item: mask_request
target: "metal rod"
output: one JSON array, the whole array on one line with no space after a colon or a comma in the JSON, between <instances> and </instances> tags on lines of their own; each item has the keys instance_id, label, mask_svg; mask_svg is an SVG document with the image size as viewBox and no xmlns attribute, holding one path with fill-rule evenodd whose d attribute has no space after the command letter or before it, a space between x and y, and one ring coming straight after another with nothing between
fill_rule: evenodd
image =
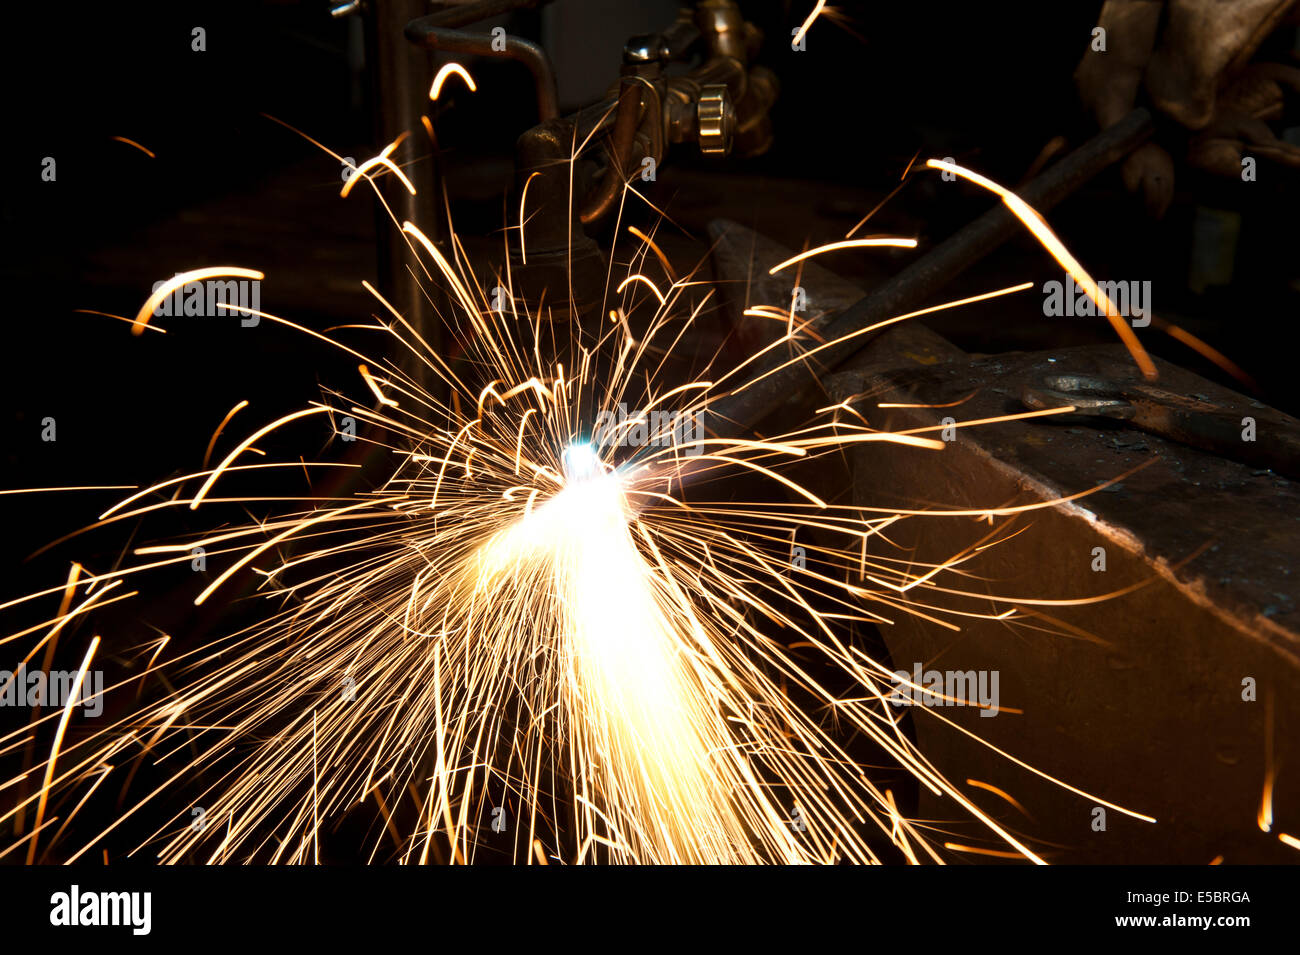
<instances>
[{"instance_id":1,"label":"metal rod","mask_svg":"<svg viewBox=\"0 0 1300 955\"><path fill-rule=\"evenodd\" d=\"M431 26L451 28L457 28L514 11L533 8L551 2L551 0L477 0L477 2L453 5L424 18Z\"/></svg>"},{"instance_id":2,"label":"metal rod","mask_svg":"<svg viewBox=\"0 0 1300 955\"><path fill-rule=\"evenodd\" d=\"M877 323L920 307L933 293L1009 239L1023 227L1002 203L953 235L845 311L821 333L831 343ZM1104 130L1030 182L1018 195L1040 212L1052 208L1106 168L1123 158L1148 138L1154 129L1149 111L1139 108ZM797 398L816 383L819 375L806 365L816 362L823 374L842 363L871 341L871 336L859 336L820 351L810 363L796 362L743 390L721 399L709 408L709 429L722 434L736 434L748 429L785 402ZM776 367L787 358L783 356L768 367Z\"/></svg>"},{"instance_id":3,"label":"metal rod","mask_svg":"<svg viewBox=\"0 0 1300 955\"><path fill-rule=\"evenodd\" d=\"M555 73L548 57L539 45L516 36L503 36L503 48L499 49L494 46L499 40L489 34L472 33L442 28L436 24L438 14L414 20L407 24L404 31L407 41L427 49L515 60L526 66L533 74L540 123L559 116L558 89Z\"/></svg>"}]
</instances>

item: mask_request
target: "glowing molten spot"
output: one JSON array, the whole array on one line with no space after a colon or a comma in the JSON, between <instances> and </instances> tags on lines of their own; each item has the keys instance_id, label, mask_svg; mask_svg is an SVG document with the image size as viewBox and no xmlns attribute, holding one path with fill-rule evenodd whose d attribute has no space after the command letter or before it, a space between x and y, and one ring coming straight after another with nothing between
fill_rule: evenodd
<instances>
[{"instance_id":1,"label":"glowing molten spot","mask_svg":"<svg viewBox=\"0 0 1300 955\"><path fill-rule=\"evenodd\" d=\"M601 475L602 471L599 458L589 443L573 443L566 448L562 455L562 463L566 481L571 483Z\"/></svg>"},{"instance_id":2,"label":"glowing molten spot","mask_svg":"<svg viewBox=\"0 0 1300 955\"><path fill-rule=\"evenodd\" d=\"M637 545L635 520L617 472L605 472L590 445L573 444L561 456L568 486L490 542L479 554L477 590L524 594L523 582L543 581L554 611L535 606L532 613L557 620L554 649L560 708L577 775L576 811L595 841L630 857L687 863L756 861L760 856L748 836L756 826L775 835L775 855L782 861L802 860L778 807L772 803L744 757L719 705L721 675L708 659L716 654L686 595L664 578Z\"/></svg>"}]
</instances>

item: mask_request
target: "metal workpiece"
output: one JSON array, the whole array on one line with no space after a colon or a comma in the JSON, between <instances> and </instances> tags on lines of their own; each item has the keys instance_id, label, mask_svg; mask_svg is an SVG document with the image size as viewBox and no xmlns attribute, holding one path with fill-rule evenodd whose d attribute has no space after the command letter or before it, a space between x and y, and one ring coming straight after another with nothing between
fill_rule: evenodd
<instances>
[{"instance_id":1,"label":"metal workpiece","mask_svg":"<svg viewBox=\"0 0 1300 955\"><path fill-rule=\"evenodd\" d=\"M1300 611L1289 569L1300 555L1300 483L1221 454L1192 447L1177 438L1134 429L1127 420L1099 420L1087 426L1065 414L955 428L946 450L916 457L917 463L936 459L974 443L1002 463L1070 496L1111 481L1138 467L1120 481L1062 508L1083 515L1091 525L1117 528L1150 559L1172 566L1209 546L1175 576L1193 584L1200 595L1257 637L1273 643L1300 662ZM1027 385L1062 374L1122 380L1135 373L1130 356L1119 344L971 358L869 373L869 386L884 389L854 407L866 414L873 427L895 429L921 419L937 426L945 418L959 422L1023 413L1022 397ZM1163 391L1206 404L1238 402L1264 420L1287 417L1162 359L1156 359ZM861 391L862 372L849 370L828 380L834 395ZM1266 446L1287 440L1286 434L1259 427L1254 443ZM874 408L880 402L948 406L907 410ZM884 481L877 497L905 497Z\"/></svg>"},{"instance_id":2,"label":"metal workpiece","mask_svg":"<svg viewBox=\"0 0 1300 955\"><path fill-rule=\"evenodd\" d=\"M1021 394L1026 407L1036 409L1069 405L1077 410L1071 418L1086 422L1092 419L1123 422L1132 427L1217 454L1228 459L1271 470L1293 479L1300 479L1300 421L1257 402L1220 388L1205 388L1204 392L1182 393L1138 379L1130 364L1115 368L1110 376L1071 373L1046 375L1041 381L1028 383Z\"/></svg>"},{"instance_id":3,"label":"metal workpiece","mask_svg":"<svg viewBox=\"0 0 1300 955\"><path fill-rule=\"evenodd\" d=\"M1300 609L1294 568L1300 566L1300 483L1162 435L1135 429L1131 417L1050 416L965 426L960 423L1025 414L1025 395L1049 383L1078 396L1083 384L1105 381L1118 393L1147 384L1120 344L971 357L916 320L885 328L836 373L814 381L820 407L845 403L876 429L948 438L940 450L871 442L848 452L846 476L839 455L807 464L798 478L827 499L850 486L848 503L882 516L901 511L930 512L898 519L867 545L866 557L910 562L919 569L972 555L909 591L908 600L956 613L937 615L960 629L889 607L876 607L891 620L879 628L893 670L931 669L998 673L1001 711L987 719L974 708L899 708L922 752L951 780L978 780L1015 796L1032 819L994 798L976 801L1006 824L1035 836L1035 846L1049 861L1091 863L1289 862L1289 849L1254 824L1267 767L1300 757L1300 747L1276 732L1273 752L1266 750L1265 715L1271 707L1277 727L1300 726ZM790 303L789 278L767 272L794 252L733 222L711 223L715 275L725 312L744 346L758 351L785 333L785 324L743 314L752 305ZM1157 358L1165 398L1254 414L1260 447L1277 444L1286 416ZM800 274L808 328L825 336L839 310L862 295L860 288L807 261ZM984 743L1095 796L1157 820L1151 824L1082 798L1001 756ZM947 821L960 817L956 807L921 786L916 816ZM775 410L787 426L807 417L811 399L789 395ZM1280 806L1300 800L1300 780L1277 778L1275 798ZM982 845L978 832L950 829L953 842ZM1033 508L1018 514L996 512L1017 505Z\"/></svg>"},{"instance_id":4,"label":"metal workpiece","mask_svg":"<svg viewBox=\"0 0 1300 955\"><path fill-rule=\"evenodd\" d=\"M976 779L1013 793L1037 822L1033 830L1053 861L1124 863L1159 861L1204 864L1221 854L1226 862L1290 862L1289 849L1253 825L1268 767L1300 757L1293 733L1277 732L1274 753L1266 752L1265 709L1273 708L1278 727L1300 727L1300 614L1294 568L1300 566L1300 485L1274 474L1115 421L1090 428L1051 417L955 428L941 451L874 443L852 453L854 501L858 506L931 510L1039 506L1017 517L912 517L891 525L886 556L940 563L987 537L994 521L1000 541L914 595L928 603L991 615L963 619L958 633L900 612L881 630L896 670L940 662L943 669L999 672L1002 712L992 720L956 707L938 714L1058 779L1156 819L1155 825L1105 809L1105 831L1094 830L1096 804L1051 784L950 728L922 707L911 714L919 745L948 778ZM1017 413L1026 384L1057 374L1111 375L1132 362L1120 346L1091 347L881 368L881 362L830 377L831 401L848 401L877 428L943 434L942 425ZM1211 382L1157 359L1162 387L1181 396L1218 394ZM1300 800L1300 777L1278 778L1274 798L1283 806ZM1022 598L1008 602L959 600L939 591L943 587ZM924 818L949 818L952 810L922 791L919 813ZM1025 617L1016 624L993 617L1013 608Z\"/></svg>"}]
</instances>

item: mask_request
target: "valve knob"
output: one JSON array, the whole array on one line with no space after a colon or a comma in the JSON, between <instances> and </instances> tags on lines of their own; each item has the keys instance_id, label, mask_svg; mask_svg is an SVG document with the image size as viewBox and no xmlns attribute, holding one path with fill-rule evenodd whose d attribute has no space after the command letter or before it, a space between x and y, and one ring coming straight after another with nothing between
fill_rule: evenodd
<instances>
[{"instance_id":1,"label":"valve knob","mask_svg":"<svg viewBox=\"0 0 1300 955\"><path fill-rule=\"evenodd\" d=\"M698 140L702 154L724 156L731 151L735 130L735 112L728 89L724 84L702 86L697 106Z\"/></svg>"}]
</instances>

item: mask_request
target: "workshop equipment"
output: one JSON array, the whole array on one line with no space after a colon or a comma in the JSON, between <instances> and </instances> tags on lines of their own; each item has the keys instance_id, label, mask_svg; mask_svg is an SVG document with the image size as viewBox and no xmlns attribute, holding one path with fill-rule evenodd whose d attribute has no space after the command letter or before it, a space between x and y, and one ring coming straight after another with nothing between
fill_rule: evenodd
<instances>
[{"instance_id":1,"label":"workshop equipment","mask_svg":"<svg viewBox=\"0 0 1300 955\"><path fill-rule=\"evenodd\" d=\"M1212 452L1224 458L1267 469L1290 478L1300 479L1300 421L1252 400L1230 395L1214 401L1206 394L1180 394L1138 379L1131 374L1131 362L1115 370L1115 377L1058 373L1026 386L1021 396L1026 407L1034 410L1072 405L1077 411L1069 419L1123 422L1131 427Z\"/></svg>"},{"instance_id":2,"label":"workshop equipment","mask_svg":"<svg viewBox=\"0 0 1300 955\"><path fill-rule=\"evenodd\" d=\"M528 65L537 88L539 124L521 135L516 148L516 199L524 199L522 240L527 250L511 249L513 295L522 302L548 302L555 317L576 318L601 304L608 270L602 251L585 232L609 217L623 199L625 185L654 182L670 146L694 142L703 156L758 156L770 146L772 132L768 114L779 88L774 74L753 62L763 39L759 31L744 19L734 0L699 0L661 33L630 38L624 47L621 74L604 99L567 117L558 117L553 66L540 47L516 37L465 33L449 29L445 12L415 20L405 27L406 39L426 49L514 59ZM689 71L669 74L669 66L699 60ZM603 155L602 168L590 160Z\"/></svg>"},{"instance_id":3,"label":"workshop equipment","mask_svg":"<svg viewBox=\"0 0 1300 955\"><path fill-rule=\"evenodd\" d=\"M961 566L963 588L1024 597L1019 626L994 617L1008 606L989 604L989 618L962 617L957 632L904 612L880 629L894 668L999 671L1002 711L992 720L969 708L909 709L919 748L947 777L995 787L1018 799L1027 816L978 785L969 790L982 807L1032 839L1050 861L1124 863L1292 862L1295 853L1259 824L1266 787L1278 830L1296 829L1300 776L1282 768L1297 762L1294 728L1300 727L1300 616L1292 570L1300 563L1300 485L1277 475L1115 420L1086 428L1054 417L960 428L942 452L880 443L851 452L847 475L823 462L813 488L829 495L851 481L853 504L884 509L988 509L988 518L926 516L892 523L887 556L938 564L987 536L1000 506L1039 505L998 534L1006 539ZM1044 383L1133 377L1132 361L1120 345L972 357L917 322L885 329L841 371L823 379L827 406L843 401L883 431L939 427L946 416L962 422L1023 411L1023 395ZM1286 417L1157 358L1162 392L1219 408L1249 408L1261 423ZM745 274L759 275L794 253L731 222L714 228L718 263L754 256L748 273L720 275L743 289ZM862 292L811 262L800 276L810 302L829 312ZM953 843L981 846L979 834L952 820L950 807L922 787L915 815L938 822ZM1026 766L1158 820L1153 825L1095 805L1037 775ZM926 603L970 612L971 604L922 586ZM997 746L1024 766L991 750L978 740ZM772 290L752 290L753 303Z\"/></svg>"}]
</instances>

